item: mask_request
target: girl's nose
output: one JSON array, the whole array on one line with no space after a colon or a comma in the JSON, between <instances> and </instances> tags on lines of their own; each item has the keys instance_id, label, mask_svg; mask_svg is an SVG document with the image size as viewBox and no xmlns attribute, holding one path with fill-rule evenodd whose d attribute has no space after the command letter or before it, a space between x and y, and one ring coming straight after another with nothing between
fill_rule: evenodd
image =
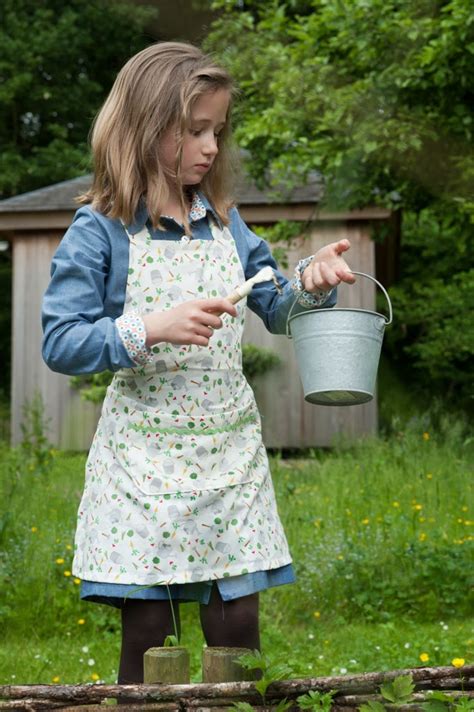
<instances>
[{"instance_id":1,"label":"girl's nose","mask_svg":"<svg viewBox=\"0 0 474 712\"><path fill-rule=\"evenodd\" d=\"M203 147L203 150L206 155L216 155L218 152L218 147L216 135L212 134L207 139Z\"/></svg>"}]
</instances>

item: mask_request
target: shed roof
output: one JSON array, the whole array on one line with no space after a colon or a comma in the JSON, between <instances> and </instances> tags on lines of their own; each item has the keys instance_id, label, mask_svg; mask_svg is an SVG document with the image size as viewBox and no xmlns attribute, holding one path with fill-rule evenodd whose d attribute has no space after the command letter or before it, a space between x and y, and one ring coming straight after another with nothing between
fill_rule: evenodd
<instances>
[{"instance_id":1,"label":"shed roof","mask_svg":"<svg viewBox=\"0 0 474 712\"><path fill-rule=\"evenodd\" d=\"M77 205L74 199L90 187L92 180L92 173L64 181L0 201L0 212L35 212L76 210ZM307 185L295 187L291 192L284 193L284 197L275 197L274 190L259 190L247 176L238 183L236 192L237 202L242 205L278 204L285 203L318 203L323 193L323 186L320 177L314 176Z\"/></svg>"}]
</instances>

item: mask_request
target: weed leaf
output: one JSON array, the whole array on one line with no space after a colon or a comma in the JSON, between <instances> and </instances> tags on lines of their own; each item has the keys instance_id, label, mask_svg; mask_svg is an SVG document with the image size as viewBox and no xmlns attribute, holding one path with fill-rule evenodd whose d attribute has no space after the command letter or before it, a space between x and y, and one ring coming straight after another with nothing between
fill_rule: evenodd
<instances>
[{"instance_id":1,"label":"weed leaf","mask_svg":"<svg viewBox=\"0 0 474 712\"><path fill-rule=\"evenodd\" d=\"M163 646L166 647L179 646L179 640L177 636L173 635L167 635L164 640Z\"/></svg>"},{"instance_id":2,"label":"weed leaf","mask_svg":"<svg viewBox=\"0 0 474 712\"><path fill-rule=\"evenodd\" d=\"M329 712L333 701L333 697L337 691L333 690L325 693L319 691L311 690L309 692L298 697L297 700L299 707L303 709L325 712Z\"/></svg>"},{"instance_id":3,"label":"weed leaf","mask_svg":"<svg viewBox=\"0 0 474 712\"><path fill-rule=\"evenodd\" d=\"M421 706L424 712L448 712L449 708L449 704L445 701L435 699L431 699L421 704Z\"/></svg>"},{"instance_id":4,"label":"weed leaf","mask_svg":"<svg viewBox=\"0 0 474 712\"><path fill-rule=\"evenodd\" d=\"M254 712L253 706L249 704L249 703L241 701L237 702L232 703L235 708L241 712Z\"/></svg>"},{"instance_id":5,"label":"weed leaf","mask_svg":"<svg viewBox=\"0 0 474 712\"><path fill-rule=\"evenodd\" d=\"M380 692L385 699L396 704L402 704L408 702L412 699L412 695L415 688L413 683L413 679L411 675L397 676L393 681L385 684L380 687Z\"/></svg>"},{"instance_id":6,"label":"weed leaf","mask_svg":"<svg viewBox=\"0 0 474 712\"><path fill-rule=\"evenodd\" d=\"M381 703L377 701L369 701L363 704L358 708L359 712L386 712L385 706Z\"/></svg>"}]
</instances>

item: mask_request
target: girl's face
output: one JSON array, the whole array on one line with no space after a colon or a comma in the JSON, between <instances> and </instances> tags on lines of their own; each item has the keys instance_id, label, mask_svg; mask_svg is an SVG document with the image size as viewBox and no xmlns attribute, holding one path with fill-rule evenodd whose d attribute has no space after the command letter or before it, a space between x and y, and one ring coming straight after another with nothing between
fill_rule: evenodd
<instances>
[{"instance_id":1,"label":"girl's face","mask_svg":"<svg viewBox=\"0 0 474 712\"><path fill-rule=\"evenodd\" d=\"M215 91L206 93L196 100L191 111L190 123L185 130L181 162L181 179L184 186L198 185L209 170L218 152L218 137L225 124L230 100L230 92L225 89L218 89ZM176 168L177 146L175 128L171 126L164 134L160 143L160 159L166 168L173 172Z\"/></svg>"}]
</instances>

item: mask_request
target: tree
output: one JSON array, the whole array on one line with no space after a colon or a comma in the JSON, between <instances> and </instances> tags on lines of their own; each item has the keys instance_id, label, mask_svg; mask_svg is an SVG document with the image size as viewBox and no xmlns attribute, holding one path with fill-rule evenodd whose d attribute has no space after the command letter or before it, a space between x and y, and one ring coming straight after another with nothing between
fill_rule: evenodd
<instances>
[{"instance_id":1,"label":"tree","mask_svg":"<svg viewBox=\"0 0 474 712\"><path fill-rule=\"evenodd\" d=\"M148 44L143 31L144 25L157 11L123 1L109 2L105 0L71 0L67 4L56 0L3 0L0 11L0 197L4 198L76 176L89 170L87 139L92 120L122 64L134 53Z\"/></svg>"},{"instance_id":2,"label":"tree","mask_svg":"<svg viewBox=\"0 0 474 712\"><path fill-rule=\"evenodd\" d=\"M56 0L2 0L0 7L0 199L77 176L90 170L87 141L91 122L122 64L134 53L149 44L142 28L157 11L118 0L110 3L106 0L70 0L67 4ZM11 286L11 261L5 252L0 258L0 279L2 286L0 309L0 357L4 367L0 375L0 396L4 398L9 389L10 376Z\"/></svg>"},{"instance_id":3,"label":"tree","mask_svg":"<svg viewBox=\"0 0 474 712\"><path fill-rule=\"evenodd\" d=\"M216 0L213 6L223 14L212 26L207 46L218 52L237 80L245 100L237 104L236 139L250 154L249 167L258 181L293 186L316 170L325 177L327 202L331 207L375 204L404 209L405 225L403 237L401 282L391 290L397 317L390 341L392 356L418 369L416 379L423 384L445 389L471 403L474 383L474 329L466 301L474 292L474 258L472 248L474 233L474 162L473 143L474 69L474 10L469 0L227 0Z\"/></svg>"}]
</instances>

